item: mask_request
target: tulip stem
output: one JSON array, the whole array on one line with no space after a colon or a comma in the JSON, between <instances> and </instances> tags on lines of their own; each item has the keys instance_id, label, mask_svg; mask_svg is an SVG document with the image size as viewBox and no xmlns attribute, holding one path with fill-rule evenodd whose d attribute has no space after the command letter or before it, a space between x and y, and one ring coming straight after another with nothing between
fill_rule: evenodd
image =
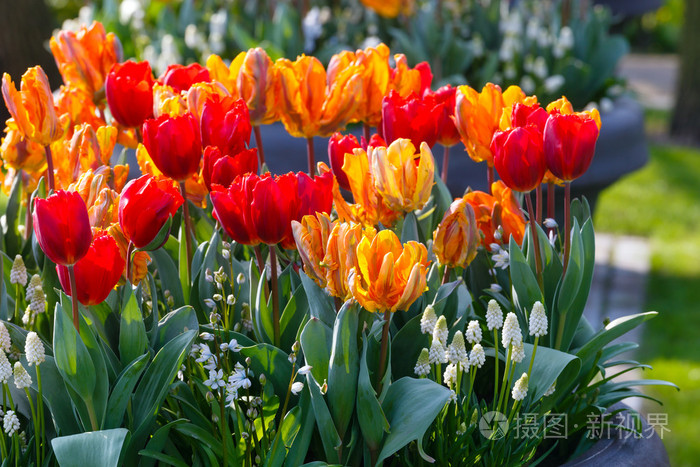
<instances>
[{"instance_id":1,"label":"tulip stem","mask_svg":"<svg viewBox=\"0 0 700 467\"><path fill-rule=\"evenodd\" d=\"M307 137L307 155L308 161L309 173L312 178L315 176L315 163L314 146L313 137Z\"/></svg>"},{"instance_id":2,"label":"tulip stem","mask_svg":"<svg viewBox=\"0 0 700 467\"><path fill-rule=\"evenodd\" d=\"M25 228L25 239L31 239L33 230L33 219L31 211L31 193L27 189L26 203Z\"/></svg>"},{"instance_id":3,"label":"tulip stem","mask_svg":"<svg viewBox=\"0 0 700 467\"><path fill-rule=\"evenodd\" d=\"M277 265L277 258L274 244L269 246L271 274L271 289L273 313L273 333L274 345L279 348L281 344L280 341L280 324L278 288Z\"/></svg>"},{"instance_id":4,"label":"tulip stem","mask_svg":"<svg viewBox=\"0 0 700 467\"><path fill-rule=\"evenodd\" d=\"M132 263L132 259L134 248L134 244L130 241L128 245L126 259L127 263L126 264L126 269L127 281L131 284L133 279L132 276L132 269L133 265Z\"/></svg>"},{"instance_id":5,"label":"tulip stem","mask_svg":"<svg viewBox=\"0 0 700 467\"><path fill-rule=\"evenodd\" d=\"M445 183L447 182L447 177L448 169L449 157L450 147L448 146L444 146L443 158L442 167L441 178L444 184Z\"/></svg>"},{"instance_id":6,"label":"tulip stem","mask_svg":"<svg viewBox=\"0 0 700 467\"><path fill-rule=\"evenodd\" d=\"M382 391L382 383L384 375L386 368L386 361L388 345L391 314L390 310L386 310L384 314L384 319L385 321L382 332L379 367L377 389L377 395L381 395Z\"/></svg>"},{"instance_id":7,"label":"tulip stem","mask_svg":"<svg viewBox=\"0 0 700 467\"><path fill-rule=\"evenodd\" d=\"M253 127L256 146L257 148L259 163L259 168L260 170L265 163L265 159L263 146L262 139L259 126L257 125Z\"/></svg>"},{"instance_id":8,"label":"tulip stem","mask_svg":"<svg viewBox=\"0 0 700 467\"><path fill-rule=\"evenodd\" d=\"M68 267L70 286L70 291L72 307L73 319L73 323L75 328L79 336L80 334L78 312L77 286L74 269L74 265L69 265Z\"/></svg>"},{"instance_id":9,"label":"tulip stem","mask_svg":"<svg viewBox=\"0 0 700 467\"><path fill-rule=\"evenodd\" d=\"M488 193L492 195L492 184L494 183L494 179L495 175L494 172L494 168L492 165L488 165L487 168L487 173Z\"/></svg>"},{"instance_id":10,"label":"tulip stem","mask_svg":"<svg viewBox=\"0 0 700 467\"><path fill-rule=\"evenodd\" d=\"M50 148L50 144L45 146L45 151L47 163L48 183L49 192L53 192L55 190L54 171L54 167L53 163L52 152Z\"/></svg>"},{"instance_id":11,"label":"tulip stem","mask_svg":"<svg viewBox=\"0 0 700 467\"><path fill-rule=\"evenodd\" d=\"M539 226L542 222L542 186L543 185L539 184L536 189L536 221Z\"/></svg>"},{"instance_id":12,"label":"tulip stem","mask_svg":"<svg viewBox=\"0 0 700 467\"><path fill-rule=\"evenodd\" d=\"M569 259L570 247L570 236L571 224L570 205L571 201L570 182L565 182L565 193L564 216L565 220L564 239L564 258L562 276L563 277L566 272L568 264Z\"/></svg>"},{"instance_id":13,"label":"tulip stem","mask_svg":"<svg viewBox=\"0 0 700 467\"><path fill-rule=\"evenodd\" d=\"M553 182L548 182L547 187L547 217L553 219L554 219L555 215L555 187ZM548 233L550 234L555 229L550 228Z\"/></svg>"},{"instance_id":14,"label":"tulip stem","mask_svg":"<svg viewBox=\"0 0 700 467\"><path fill-rule=\"evenodd\" d=\"M536 274L539 287L542 293L544 293L542 266L538 232L536 226L535 214L530 194L526 192L525 197L527 203L529 214L530 231L532 235L532 241L534 250Z\"/></svg>"},{"instance_id":15,"label":"tulip stem","mask_svg":"<svg viewBox=\"0 0 700 467\"><path fill-rule=\"evenodd\" d=\"M184 200L183 205L183 214L185 226L185 235L187 255L187 265L188 279L190 276L190 271L192 259L192 255L191 234L192 230L191 221L189 214L189 209L187 197L186 193L185 182L180 182L180 188L181 194Z\"/></svg>"},{"instance_id":16,"label":"tulip stem","mask_svg":"<svg viewBox=\"0 0 700 467\"><path fill-rule=\"evenodd\" d=\"M265 268L265 262L264 262L260 245L255 245L254 250L259 271L261 276L264 274ZM266 301L269 297L269 291L267 285L267 281L263 282L265 297Z\"/></svg>"},{"instance_id":17,"label":"tulip stem","mask_svg":"<svg viewBox=\"0 0 700 467\"><path fill-rule=\"evenodd\" d=\"M365 144L367 144L368 146L370 139L370 126L368 123L364 123L363 126L363 135L365 139Z\"/></svg>"},{"instance_id":18,"label":"tulip stem","mask_svg":"<svg viewBox=\"0 0 700 467\"><path fill-rule=\"evenodd\" d=\"M449 277L450 269L448 265L445 265L444 270L443 276L441 284L442 285L446 284L449 280Z\"/></svg>"}]
</instances>

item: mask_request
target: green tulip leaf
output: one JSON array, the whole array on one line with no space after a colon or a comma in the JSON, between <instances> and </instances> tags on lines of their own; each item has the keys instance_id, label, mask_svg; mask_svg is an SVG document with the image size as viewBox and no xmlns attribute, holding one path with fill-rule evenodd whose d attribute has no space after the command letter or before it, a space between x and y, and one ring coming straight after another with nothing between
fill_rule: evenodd
<instances>
[{"instance_id":1,"label":"green tulip leaf","mask_svg":"<svg viewBox=\"0 0 700 467\"><path fill-rule=\"evenodd\" d=\"M377 451L385 432L388 432L390 427L379 402L375 391L371 383L367 360L367 356L368 340L367 336L363 336L363 349L360 364L360 369L358 377L357 392L357 416L361 431L365 441L372 451Z\"/></svg>"},{"instance_id":2,"label":"green tulip leaf","mask_svg":"<svg viewBox=\"0 0 700 467\"><path fill-rule=\"evenodd\" d=\"M332 346L333 332L329 327L317 318L311 318L306 324L301 334L300 342L306 363L312 366L311 371L317 381L323 381L328 379L328 371Z\"/></svg>"},{"instance_id":3,"label":"green tulip leaf","mask_svg":"<svg viewBox=\"0 0 700 467\"><path fill-rule=\"evenodd\" d=\"M51 442L55 456L61 467L82 467L89 466L116 467L120 465L120 456L122 448L129 434L128 430L121 428L90 432L54 438Z\"/></svg>"},{"instance_id":4,"label":"green tulip leaf","mask_svg":"<svg viewBox=\"0 0 700 467\"><path fill-rule=\"evenodd\" d=\"M119 341L119 352L121 363L127 365L143 354L147 347L148 341L142 315L134 294L130 287L127 287L129 290L127 302L121 314Z\"/></svg>"},{"instance_id":5,"label":"green tulip leaf","mask_svg":"<svg viewBox=\"0 0 700 467\"><path fill-rule=\"evenodd\" d=\"M109 398L105 420L105 428L115 428L121 426L128 404L131 399L133 391L148 363L149 359L149 354L142 354L128 364L117 378L112 390Z\"/></svg>"},{"instance_id":6,"label":"green tulip leaf","mask_svg":"<svg viewBox=\"0 0 700 467\"><path fill-rule=\"evenodd\" d=\"M91 398L95 388L96 380L95 368L87 348L78 335L72 321L57 303L54 315L54 331L53 346L57 368L65 383L84 399Z\"/></svg>"}]
</instances>

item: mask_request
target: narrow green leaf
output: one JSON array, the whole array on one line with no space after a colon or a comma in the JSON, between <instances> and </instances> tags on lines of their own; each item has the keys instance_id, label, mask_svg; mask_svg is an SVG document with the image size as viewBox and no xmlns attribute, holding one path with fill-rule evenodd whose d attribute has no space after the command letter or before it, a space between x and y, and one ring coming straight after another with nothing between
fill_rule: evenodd
<instances>
[{"instance_id":1,"label":"narrow green leaf","mask_svg":"<svg viewBox=\"0 0 700 467\"><path fill-rule=\"evenodd\" d=\"M335 309L332 298L311 279L302 271L298 271L309 302L310 312L311 317L321 320L326 325L330 328L333 328L336 316Z\"/></svg>"},{"instance_id":2,"label":"narrow green leaf","mask_svg":"<svg viewBox=\"0 0 700 467\"><path fill-rule=\"evenodd\" d=\"M90 398L95 388L96 381L95 368L89 353L85 345L78 335L71 320L66 314L61 307L57 304L54 315L54 330L53 345L57 368L66 384L70 387L84 399Z\"/></svg>"},{"instance_id":3,"label":"narrow green leaf","mask_svg":"<svg viewBox=\"0 0 700 467\"><path fill-rule=\"evenodd\" d=\"M111 392L108 402L104 425L106 429L122 426L122 421L134 389L149 360L149 354L144 354L135 358L122 372L118 377Z\"/></svg>"},{"instance_id":4,"label":"narrow green leaf","mask_svg":"<svg viewBox=\"0 0 700 467\"><path fill-rule=\"evenodd\" d=\"M178 259L179 279L183 294L184 303L189 305L190 283L190 274L188 260L189 262L188 256L186 236L190 234L186 230L186 225L183 218L179 231L179 242ZM185 199L185 203L189 202Z\"/></svg>"},{"instance_id":5,"label":"narrow green leaf","mask_svg":"<svg viewBox=\"0 0 700 467\"><path fill-rule=\"evenodd\" d=\"M360 364L360 369L358 377L357 398L357 416L361 431L365 441L371 450L377 450L385 432L389 431L390 427L371 383L367 361L367 353L368 341L366 336L363 336L363 349Z\"/></svg>"},{"instance_id":6,"label":"narrow green leaf","mask_svg":"<svg viewBox=\"0 0 700 467\"><path fill-rule=\"evenodd\" d=\"M337 464L340 460L336 449L341 445L342 441L339 435L334 424L324 398L320 391L319 387L311 373L307 373L307 386L310 392L313 409L319 433L321 438L326 459Z\"/></svg>"},{"instance_id":7,"label":"narrow green leaf","mask_svg":"<svg viewBox=\"0 0 700 467\"><path fill-rule=\"evenodd\" d=\"M173 298L175 307L183 307L186 303L184 299L182 287L179 278L179 274L174 262L165 250L161 248L149 253L154 262L160 278L163 291L169 290ZM155 290L150 291L155 294Z\"/></svg>"},{"instance_id":8,"label":"narrow green leaf","mask_svg":"<svg viewBox=\"0 0 700 467\"><path fill-rule=\"evenodd\" d=\"M332 330L320 320L316 318L312 318L305 326L301 334L300 342L306 363L312 366L311 371L317 381L323 381L328 379L328 372L333 335Z\"/></svg>"},{"instance_id":9,"label":"narrow green leaf","mask_svg":"<svg viewBox=\"0 0 700 467\"><path fill-rule=\"evenodd\" d=\"M129 290L128 300L121 314L119 341L119 351L121 363L125 366L143 354L147 347L148 343L145 326L141 312L134 295L133 291Z\"/></svg>"}]
</instances>

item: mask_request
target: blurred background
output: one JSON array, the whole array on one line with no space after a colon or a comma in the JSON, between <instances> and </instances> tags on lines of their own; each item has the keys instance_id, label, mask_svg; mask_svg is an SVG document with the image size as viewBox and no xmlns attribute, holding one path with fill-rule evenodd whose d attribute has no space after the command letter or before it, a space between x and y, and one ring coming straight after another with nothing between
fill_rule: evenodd
<instances>
[{"instance_id":1,"label":"blurred background","mask_svg":"<svg viewBox=\"0 0 700 467\"><path fill-rule=\"evenodd\" d=\"M640 346L635 357L652 366L642 377L674 381L682 390L648 388L645 393L664 402L662 406L648 400L630 402L646 414L667 414L658 425L673 465L696 465L700 456L700 346L695 345L700 337L700 122L700 2L679 0L539 0L323 0L104 0L100 1L58 0L0 0L0 69L18 80L27 67L41 64L56 88L62 83L48 49L48 40L58 28L77 30L80 25L99 20L121 40L125 58L148 59L158 75L171 63L203 62L213 52L230 61L238 52L256 46L264 47L273 59L311 53L326 63L337 51L388 43L393 53L405 53L411 66L422 61L430 62L435 78L433 86L467 84L477 88L490 81L505 87L513 83L546 103L565 94L579 110L593 105L601 110L604 128L590 179L581 182L590 189L584 193L595 202L595 224L598 235L594 289L587 312L595 327L622 314L656 309L661 314L638 335ZM462 175L458 165L450 171L458 180Z\"/></svg>"}]
</instances>

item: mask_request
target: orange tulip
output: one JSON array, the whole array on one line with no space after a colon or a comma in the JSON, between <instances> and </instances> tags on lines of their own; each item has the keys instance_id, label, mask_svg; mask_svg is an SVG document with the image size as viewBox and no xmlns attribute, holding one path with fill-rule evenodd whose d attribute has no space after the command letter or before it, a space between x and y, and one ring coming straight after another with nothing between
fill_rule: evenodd
<instances>
[{"instance_id":1,"label":"orange tulip","mask_svg":"<svg viewBox=\"0 0 700 467\"><path fill-rule=\"evenodd\" d=\"M455 121L459 133L469 155L476 162L487 162L488 166L493 167L493 155L490 150L490 146L493 135L498 129L504 105L503 93L498 85L487 83L480 93L470 87L465 85L458 88L456 96Z\"/></svg>"},{"instance_id":2,"label":"orange tulip","mask_svg":"<svg viewBox=\"0 0 700 467\"><path fill-rule=\"evenodd\" d=\"M195 117L199 121L201 117L204 104L215 96L226 97L230 95L227 89L220 83L213 81L215 82L203 83L196 83L190 87L186 94L186 107Z\"/></svg>"},{"instance_id":3,"label":"orange tulip","mask_svg":"<svg viewBox=\"0 0 700 467\"><path fill-rule=\"evenodd\" d=\"M318 284L322 288L326 288L326 269L322 263L326 253L325 251L329 236L336 223L331 221L329 215L325 213L318 213L315 215L307 215L302 218L300 222L293 220L292 225L293 236L303 263L306 274Z\"/></svg>"},{"instance_id":4,"label":"orange tulip","mask_svg":"<svg viewBox=\"0 0 700 467\"><path fill-rule=\"evenodd\" d=\"M426 246L420 243L411 241L403 245L392 230L382 230L371 241L366 237L361 240L356 249L358 266L350 271L348 281L353 297L369 312L407 310L411 305L426 290L426 269L428 265Z\"/></svg>"},{"instance_id":5,"label":"orange tulip","mask_svg":"<svg viewBox=\"0 0 700 467\"><path fill-rule=\"evenodd\" d=\"M414 145L407 139L398 139L387 147L379 147L369 148L369 159L376 189L386 203L389 208L395 211L411 212L422 208L429 200L434 180L434 163L431 151L427 143L423 142L420 147L420 153L416 154Z\"/></svg>"},{"instance_id":6,"label":"orange tulip","mask_svg":"<svg viewBox=\"0 0 700 467\"><path fill-rule=\"evenodd\" d=\"M323 265L326 269L326 289L330 295L346 300L352 295L348 284L349 274L352 269L358 267L356 249L362 239L366 238L370 241L376 236L376 230L372 227L363 228L361 224L353 223L338 222L334 226L327 240L326 251L323 261Z\"/></svg>"},{"instance_id":7,"label":"orange tulip","mask_svg":"<svg viewBox=\"0 0 700 467\"><path fill-rule=\"evenodd\" d=\"M2 141L2 145L0 149L0 155L3 161L7 166L17 170L24 170L33 174L42 174L46 169L45 150L43 146L25 138L16 126L13 119L9 119L5 130L6 134Z\"/></svg>"},{"instance_id":8,"label":"orange tulip","mask_svg":"<svg viewBox=\"0 0 700 467\"><path fill-rule=\"evenodd\" d=\"M361 3L381 16L388 18L395 18L400 14L409 15L413 12L414 0L361 0Z\"/></svg>"},{"instance_id":9,"label":"orange tulip","mask_svg":"<svg viewBox=\"0 0 700 467\"><path fill-rule=\"evenodd\" d=\"M314 57L302 55L294 62L283 58L274 63L280 76L279 107L280 117L288 133L296 137L330 136L333 132L341 130L355 115L363 96L361 69L357 66L351 66L336 74L333 81L327 83L327 74L321 62Z\"/></svg>"},{"instance_id":10,"label":"orange tulip","mask_svg":"<svg viewBox=\"0 0 700 467\"><path fill-rule=\"evenodd\" d=\"M83 89L66 86L61 86L56 100L57 112L60 117L61 125L68 139L72 134L74 126L85 123L89 124L94 128L107 125L106 121L100 117L100 113L92 100L92 95Z\"/></svg>"},{"instance_id":11,"label":"orange tulip","mask_svg":"<svg viewBox=\"0 0 700 467\"><path fill-rule=\"evenodd\" d=\"M262 48L257 47L244 52L236 83L239 97L245 100L250 112L251 125L256 126L272 123L279 119L276 99L278 94L277 88L279 84L278 71L273 62Z\"/></svg>"},{"instance_id":12,"label":"orange tulip","mask_svg":"<svg viewBox=\"0 0 700 467\"><path fill-rule=\"evenodd\" d=\"M151 258L148 252L139 250L134 253L131 264L131 281L134 285L138 285L142 279L146 278L148 271L148 265L151 261ZM120 251L120 255L125 259L127 254L129 241L122 231L118 222L111 225L108 230L109 233L116 241ZM120 281L120 283L125 283L126 279L124 275Z\"/></svg>"},{"instance_id":13,"label":"orange tulip","mask_svg":"<svg viewBox=\"0 0 700 467\"><path fill-rule=\"evenodd\" d=\"M396 67L390 70L390 89L395 90L404 98L413 92L422 97L424 85L419 67L413 68L409 68L406 56L403 54L395 54L394 56Z\"/></svg>"},{"instance_id":14,"label":"orange tulip","mask_svg":"<svg viewBox=\"0 0 700 467\"><path fill-rule=\"evenodd\" d=\"M583 118L592 119L596 124L600 131L601 125L601 120L599 111L595 108L589 111L574 112L573 107L566 97L562 96L561 98L547 105L546 109L548 113L560 113L565 115L570 114L577 114Z\"/></svg>"},{"instance_id":15,"label":"orange tulip","mask_svg":"<svg viewBox=\"0 0 700 467\"><path fill-rule=\"evenodd\" d=\"M118 130L114 127L110 126L104 126L100 127L95 131L90 124L86 123L76 127L69 145L70 161L70 165L76 171L73 175L74 179L78 177L78 171L83 172L89 169L95 169L101 165L109 165L110 161L117 139Z\"/></svg>"},{"instance_id":16,"label":"orange tulip","mask_svg":"<svg viewBox=\"0 0 700 467\"><path fill-rule=\"evenodd\" d=\"M153 88L154 102L154 118L158 118L162 115L166 114L172 117L181 116L188 112L188 106L186 98L180 93L168 86L155 83ZM202 104L206 101L206 97L202 100L197 98L196 101ZM193 102L195 99L193 96Z\"/></svg>"},{"instance_id":17,"label":"orange tulip","mask_svg":"<svg viewBox=\"0 0 700 467\"><path fill-rule=\"evenodd\" d=\"M479 243L478 229L473 207L463 198L458 198L451 203L450 208L446 211L442 220L433 234L433 251L441 264L451 267L467 267L476 256Z\"/></svg>"},{"instance_id":18,"label":"orange tulip","mask_svg":"<svg viewBox=\"0 0 700 467\"><path fill-rule=\"evenodd\" d=\"M22 76L20 91L17 90L9 74L4 73L2 80L2 92L5 103L19 131L28 139L44 146L48 145L61 137L63 132L59 122L54 103L53 95L46 75L41 67L37 66L27 70Z\"/></svg>"},{"instance_id":19,"label":"orange tulip","mask_svg":"<svg viewBox=\"0 0 700 467\"><path fill-rule=\"evenodd\" d=\"M479 191L475 191L465 194L464 198L474 209L477 224L483 235L481 243L485 248L490 249L490 245L496 242L494 234L499 225L503 230L502 242L507 243L512 235L518 244L522 244L526 224L526 220L512 191L500 180L491 185L492 195Z\"/></svg>"},{"instance_id":20,"label":"orange tulip","mask_svg":"<svg viewBox=\"0 0 700 467\"><path fill-rule=\"evenodd\" d=\"M82 26L78 32L62 31L50 39L50 47L65 84L70 87L80 88L88 92L91 96L103 88L105 78L113 65L121 61L122 52L121 45L117 37L112 33L107 34L102 24L94 21L90 27Z\"/></svg>"}]
</instances>

